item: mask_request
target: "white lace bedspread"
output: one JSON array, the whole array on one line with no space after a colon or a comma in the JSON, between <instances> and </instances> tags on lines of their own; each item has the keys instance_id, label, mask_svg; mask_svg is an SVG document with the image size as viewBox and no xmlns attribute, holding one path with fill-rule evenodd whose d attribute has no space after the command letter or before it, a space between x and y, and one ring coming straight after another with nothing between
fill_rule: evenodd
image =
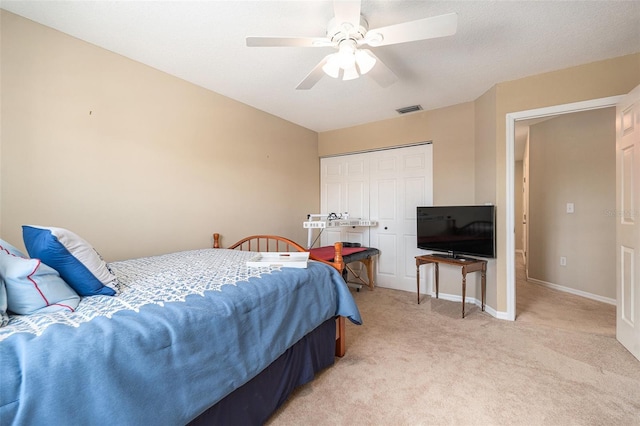
<instances>
[{"instance_id":1,"label":"white lace bedspread","mask_svg":"<svg viewBox=\"0 0 640 426\"><path fill-rule=\"evenodd\" d=\"M54 324L61 324L76 327L99 316L111 317L115 313L122 310L132 310L138 312L141 307L148 304L164 305L164 302L184 301L187 296L193 294L203 295L205 291L219 291L223 285L235 285L239 282L246 282L250 278L281 269L277 267L247 268L246 261L256 254L237 250L215 249L203 249L110 263L109 266L118 278L118 296L92 296L83 298L75 312L71 313L64 311L54 313L11 316L8 326L0 328L0 342L16 333L29 333L40 335L48 327Z\"/></svg>"}]
</instances>

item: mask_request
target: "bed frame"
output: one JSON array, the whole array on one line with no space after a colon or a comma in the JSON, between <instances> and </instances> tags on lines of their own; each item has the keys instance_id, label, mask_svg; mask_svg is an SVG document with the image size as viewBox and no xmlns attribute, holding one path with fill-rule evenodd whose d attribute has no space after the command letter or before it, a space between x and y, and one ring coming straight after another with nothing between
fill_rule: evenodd
<instances>
[{"instance_id":1,"label":"bed frame","mask_svg":"<svg viewBox=\"0 0 640 426\"><path fill-rule=\"evenodd\" d=\"M254 235L245 238L233 244L227 248L245 251L264 252L291 252L295 251L302 252L308 252L308 250L295 242L285 237L270 235ZM335 355L339 357L344 356L346 350L345 327L345 318L340 316L336 320L336 340ZM334 245L335 252L332 262L317 258L310 254L310 258L316 261L327 264L335 268L341 275L345 267L342 254L342 243L337 241ZM213 233L213 248L221 248L220 243L220 233Z\"/></svg>"}]
</instances>

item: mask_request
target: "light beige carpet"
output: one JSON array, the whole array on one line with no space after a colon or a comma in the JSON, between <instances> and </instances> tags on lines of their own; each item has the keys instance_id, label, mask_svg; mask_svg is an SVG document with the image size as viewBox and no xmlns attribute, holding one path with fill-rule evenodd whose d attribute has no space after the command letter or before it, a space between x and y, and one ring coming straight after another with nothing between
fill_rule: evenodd
<instances>
[{"instance_id":1,"label":"light beige carpet","mask_svg":"<svg viewBox=\"0 0 640 426\"><path fill-rule=\"evenodd\" d=\"M518 319L514 322L495 319L474 305L467 305L467 318L460 319L460 303L427 298L418 306L414 293L378 288L353 293L363 316L364 326L354 326L347 321L347 353L335 365L320 373L312 383L300 387L268 423L273 426L290 425L640 425L640 363L615 340L615 310L612 306L540 287L534 284L518 283ZM548 304L555 300L556 307L537 308L546 296Z\"/></svg>"}]
</instances>

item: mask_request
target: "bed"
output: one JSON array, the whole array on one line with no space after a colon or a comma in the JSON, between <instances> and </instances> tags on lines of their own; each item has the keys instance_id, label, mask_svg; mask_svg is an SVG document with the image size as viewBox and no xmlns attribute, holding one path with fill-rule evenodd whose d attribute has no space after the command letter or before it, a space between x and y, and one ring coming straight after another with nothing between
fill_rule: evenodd
<instances>
[{"instance_id":1,"label":"bed","mask_svg":"<svg viewBox=\"0 0 640 426\"><path fill-rule=\"evenodd\" d=\"M107 266L117 278L117 295L83 297L74 311L11 316L8 325L0 328L0 424L148 424L159 425L208 424L262 424L283 403L294 388L313 379L316 373L332 364L345 351L344 318L360 325L360 314L340 272L344 266L338 243L333 263L311 260L306 268L284 268L276 266L249 268L245 263L256 254L250 251L305 251L302 247L285 238L274 236L255 236L244 239L226 249L221 248L216 235L214 248L188 251L111 263Z\"/></svg>"}]
</instances>

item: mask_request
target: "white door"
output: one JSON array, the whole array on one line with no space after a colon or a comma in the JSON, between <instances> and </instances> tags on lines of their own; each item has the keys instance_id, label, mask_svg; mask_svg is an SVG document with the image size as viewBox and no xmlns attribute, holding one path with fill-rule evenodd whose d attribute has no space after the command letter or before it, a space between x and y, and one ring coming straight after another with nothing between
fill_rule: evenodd
<instances>
[{"instance_id":1,"label":"white door","mask_svg":"<svg viewBox=\"0 0 640 426\"><path fill-rule=\"evenodd\" d=\"M640 117L640 86L638 86L617 106L616 135L616 209L612 213L616 216L617 230L616 244L617 250L617 304L616 337L636 358L640 359L640 276L636 266L640 266L640 206Z\"/></svg>"},{"instance_id":2,"label":"white door","mask_svg":"<svg viewBox=\"0 0 640 426\"><path fill-rule=\"evenodd\" d=\"M334 213L338 215L348 213L350 218L370 219L369 204L369 161L365 154L354 154L321 159L321 210L320 214L329 214ZM325 228L320 235L319 244L314 244L315 247L331 245L338 241L345 242L359 243L363 246L369 246L369 229L365 227L338 227L334 228Z\"/></svg>"},{"instance_id":3,"label":"white door","mask_svg":"<svg viewBox=\"0 0 640 426\"><path fill-rule=\"evenodd\" d=\"M415 256L422 254L417 248L416 231L416 206L429 206L433 204L432 174L432 144L414 146L371 153L370 170L370 188L371 220L376 220L379 224L371 229L371 244L381 251L377 264L377 285L407 291L416 291L416 277Z\"/></svg>"}]
</instances>

